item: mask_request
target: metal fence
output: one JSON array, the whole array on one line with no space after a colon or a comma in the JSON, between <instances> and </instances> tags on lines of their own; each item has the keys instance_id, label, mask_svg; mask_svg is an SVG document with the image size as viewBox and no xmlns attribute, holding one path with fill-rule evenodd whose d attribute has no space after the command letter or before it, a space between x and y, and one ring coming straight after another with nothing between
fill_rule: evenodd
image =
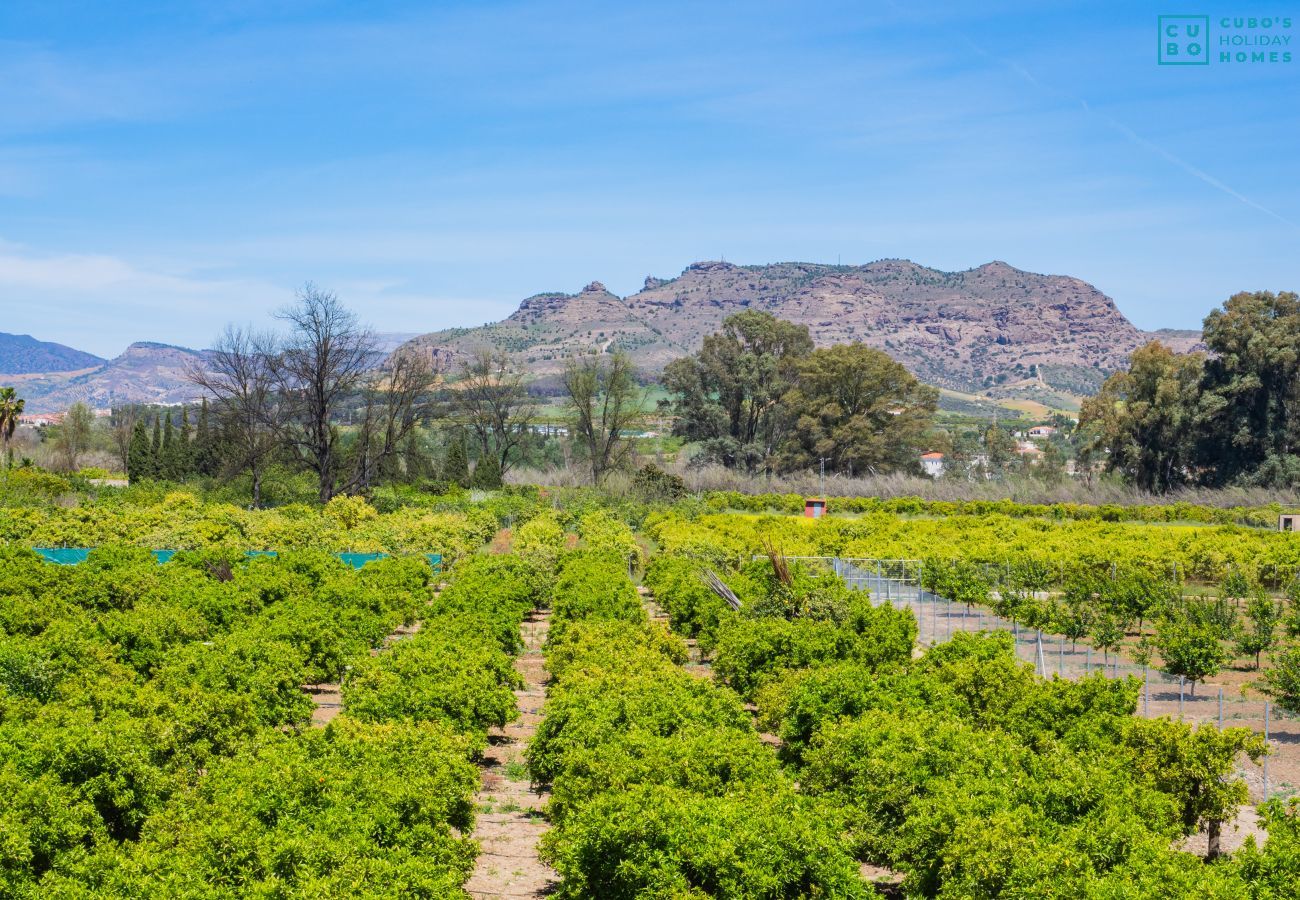
<instances>
[{"instance_id":1,"label":"metal fence","mask_svg":"<svg viewBox=\"0 0 1300 900\"><path fill-rule=\"evenodd\" d=\"M1060 636L1027 629L982 607L954 602L921 588L921 562L913 560L819 557L790 557L791 561L826 567L842 578L851 588L870 591L873 602L911 610L917 620L919 644L929 646L949 640L955 633L1001 631L1012 633L1017 657L1032 664L1039 676L1075 679L1098 673L1110 678L1137 678L1142 688L1137 712L1144 717L1170 716L1194 723L1210 722L1222 727L1248 727L1265 736L1271 754L1259 764L1245 763L1242 771L1255 801L1300 791L1300 717L1281 712L1268 701L1245 698L1237 690L1212 683L1196 685L1125 660L1115 654L1104 654Z\"/></svg>"}]
</instances>

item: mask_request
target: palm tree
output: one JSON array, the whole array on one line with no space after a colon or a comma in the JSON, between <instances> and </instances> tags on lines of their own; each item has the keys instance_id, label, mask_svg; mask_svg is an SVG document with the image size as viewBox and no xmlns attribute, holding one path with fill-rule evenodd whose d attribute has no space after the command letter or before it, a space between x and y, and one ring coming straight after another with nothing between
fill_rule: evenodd
<instances>
[{"instance_id":1,"label":"palm tree","mask_svg":"<svg viewBox=\"0 0 1300 900\"><path fill-rule=\"evenodd\" d=\"M0 439L3 443L4 457L8 467L12 467L12 451L9 445L13 435L17 429L18 420L24 409L25 401L17 396L15 389L11 387L0 388Z\"/></svg>"}]
</instances>

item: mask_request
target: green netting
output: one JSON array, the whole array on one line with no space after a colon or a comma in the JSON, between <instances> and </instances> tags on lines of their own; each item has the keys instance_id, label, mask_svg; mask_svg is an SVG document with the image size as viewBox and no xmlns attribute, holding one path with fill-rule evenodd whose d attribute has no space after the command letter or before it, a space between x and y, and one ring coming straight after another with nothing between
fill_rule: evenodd
<instances>
[{"instance_id":1,"label":"green netting","mask_svg":"<svg viewBox=\"0 0 1300 900\"><path fill-rule=\"evenodd\" d=\"M65 565L73 565L85 562L93 548L31 548L48 562ZM335 556L354 569L359 569L371 561L388 557L388 553L339 553ZM178 551L174 550L153 550L152 552L159 565L169 562ZM441 572L443 561L442 554L422 554L435 572ZM246 556L250 558L262 556L277 557L277 551L257 550L244 551Z\"/></svg>"}]
</instances>

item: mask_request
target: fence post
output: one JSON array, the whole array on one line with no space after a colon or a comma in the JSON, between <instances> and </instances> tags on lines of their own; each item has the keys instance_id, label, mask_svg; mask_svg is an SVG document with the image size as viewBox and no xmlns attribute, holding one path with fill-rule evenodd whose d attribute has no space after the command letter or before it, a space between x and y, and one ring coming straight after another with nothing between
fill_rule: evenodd
<instances>
[{"instance_id":1,"label":"fence post","mask_svg":"<svg viewBox=\"0 0 1300 900\"><path fill-rule=\"evenodd\" d=\"M1091 658L1092 648L1088 647L1086 651L1085 666L1085 670L1084 672L1085 676L1088 674L1091 668Z\"/></svg>"},{"instance_id":2,"label":"fence post","mask_svg":"<svg viewBox=\"0 0 1300 900\"><path fill-rule=\"evenodd\" d=\"M1064 637L1060 636L1058 639L1058 675L1064 678Z\"/></svg>"},{"instance_id":3,"label":"fence post","mask_svg":"<svg viewBox=\"0 0 1300 900\"><path fill-rule=\"evenodd\" d=\"M1046 678L1046 670L1043 650L1042 635L1041 628L1036 633L1036 649L1038 674L1042 677Z\"/></svg>"},{"instance_id":4,"label":"fence post","mask_svg":"<svg viewBox=\"0 0 1300 900\"><path fill-rule=\"evenodd\" d=\"M1221 731L1223 728L1224 698L1223 689L1221 686L1218 693L1218 726Z\"/></svg>"},{"instance_id":5,"label":"fence post","mask_svg":"<svg viewBox=\"0 0 1300 900\"><path fill-rule=\"evenodd\" d=\"M1268 754L1263 757L1263 787L1264 799L1267 803L1269 793ZM1265 725L1264 734L1267 751L1270 735L1270 705L1269 701L1265 701Z\"/></svg>"},{"instance_id":6,"label":"fence post","mask_svg":"<svg viewBox=\"0 0 1300 900\"><path fill-rule=\"evenodd\" d=\"M1148 666L1143 666L1143 693L1144 697L1143 704L1143 717L1149 717L1149 677Z\"/></svg>"},{"instance_id":7,"label":"fence post","mask_svg":"<svg viewBox=\"0 0 1300 900\"><path fill-rule=\"evenodd\" d=\"M1180 722L1183 718L1184 692L1185 680L1185 676L1180 675L1179 680L1179 716Z\"/></svg>"}]
</instances>

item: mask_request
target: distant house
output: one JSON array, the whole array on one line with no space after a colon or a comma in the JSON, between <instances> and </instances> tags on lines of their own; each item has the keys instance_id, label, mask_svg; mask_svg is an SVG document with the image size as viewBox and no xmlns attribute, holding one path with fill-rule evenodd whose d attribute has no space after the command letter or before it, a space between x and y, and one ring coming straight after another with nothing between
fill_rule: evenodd
<instances>
[{"instance_id":1,"label":"distant house","mask_svg":"<svg viewBox=\"0 0 1300 900\"><path fill-rule=\"evenodd\" d=\"M920 462L923 470L926 475L933 478L941 477L944 473L944 464L945 458L944 454L937 452L928 452L921 455Z\"/></svg>"},{"instance_id":2,"label":"distant house","mask_svg":"<svg viewBox=\"0 0 1300 900\"><path fill-rule=\"evenodd\" d=\"M61 424L65 414L59 411L54 413L43 413L19 415L18 420L18 424L38 427Z\"/></svg>"},{"instance_id":3,"label":"distant house","mask_svg":"<svg viewBox=\"0 0 1300 900\"><path fill-rule=\"evenodd\" d=\"M1017 452L1022 456L1034 460L1040 459L1043 455L1043 450L1030 441L1020 441L1017 445Z\"/></svg>"},{"instance_id":4,"label":"distant house","mask_svg":"<svg viewBox=\"0 0 1300 900\"><path fill-rule=\"evenodd\" d=\"M1032 439L1046 439L1050 438L1057 433L1057 428L1053 426L1043 425L1031 427L1028 431L1028 437Z\"/></svg>"}]
</instances>

